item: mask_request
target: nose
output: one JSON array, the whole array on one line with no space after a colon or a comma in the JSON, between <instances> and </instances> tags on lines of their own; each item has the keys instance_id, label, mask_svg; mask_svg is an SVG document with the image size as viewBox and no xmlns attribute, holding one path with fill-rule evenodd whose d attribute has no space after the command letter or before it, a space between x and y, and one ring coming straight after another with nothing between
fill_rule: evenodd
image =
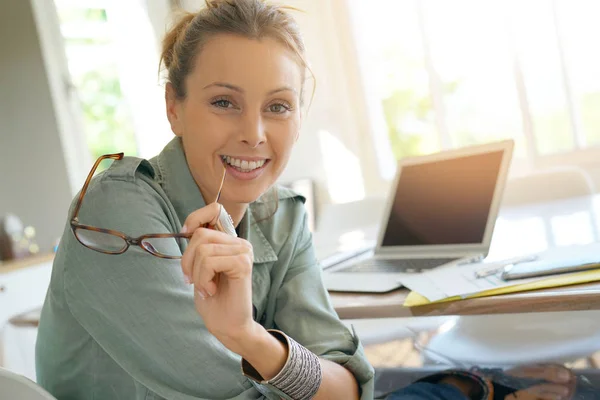
<instances>
[{"instance_id":1,"label":"nose","mask_svg":"<svg viewBox=\"0 0 600 400\"><path fill-rule=\"evenodd\" d=\"M252 113L248 112L244 117L244 121L240 134L240 141L245 144L252 148L255 148L266 142L266 138L264 122L262 116L260 112L256 113Z\"/></svg>"}]
</instances>

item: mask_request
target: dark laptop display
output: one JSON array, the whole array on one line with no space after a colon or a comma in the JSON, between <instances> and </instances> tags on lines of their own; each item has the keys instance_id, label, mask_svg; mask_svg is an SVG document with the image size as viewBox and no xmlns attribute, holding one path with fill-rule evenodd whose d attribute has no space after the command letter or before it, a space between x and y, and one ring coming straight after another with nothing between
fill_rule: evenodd
<instances>
[{"instance_id":1,"label":"dark laptop display","mask_svg":"<svg viewBox=\"0 0 600 400\"><path fill-rule=\"evenodd\" d=\"M458 244L474 244L483 242L485 231L504 154L502 151L467 156L427 163L402 166L392 207L382 242L382 247L391 246L439 245Z\"/></svg>"}]
</instances>

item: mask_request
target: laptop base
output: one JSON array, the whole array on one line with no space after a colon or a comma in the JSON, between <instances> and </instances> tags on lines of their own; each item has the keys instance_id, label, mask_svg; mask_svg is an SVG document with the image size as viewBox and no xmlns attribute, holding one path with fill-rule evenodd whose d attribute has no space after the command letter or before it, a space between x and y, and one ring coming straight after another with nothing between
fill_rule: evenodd
<instances>
[{"instance_id":1,"label":"laptop base","mask_svg":"<svg viewBox=\"0 0 600 400\"><path fill-rule=\"evenodd\" d=\"M398 279L390 279L383 274L346 273L325 273L323 276L325 286L328 291L335 292L373 293L385 293L393 291L403 287Z\"/></svg>"}]
</instances>

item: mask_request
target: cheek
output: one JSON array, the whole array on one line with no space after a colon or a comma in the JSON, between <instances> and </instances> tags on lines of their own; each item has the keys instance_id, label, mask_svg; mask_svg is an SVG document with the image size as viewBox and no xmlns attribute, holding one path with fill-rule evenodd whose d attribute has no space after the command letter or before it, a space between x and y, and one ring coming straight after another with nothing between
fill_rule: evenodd
<instances>
[{"instance_id":1,"label":"cheek","mask_svg":"<svg viewBox=\"0 0 600 400\"><path fill-rule=\"evenodd\" d=\"M299 124L295 123L290 123L280 127L272 131L269 139L272 149L280 161L285 163L289 158L297 137L299 128Z\"/></svg>"},{"instance_id":2,"label":"cheek","mask_svg":"<svg viewBox=\"0 0 600 400\"><path fill-rule=\"evenodd\" d=\"M216 148L222 146L227 139L223 133L229 131L230 127L228 127L224 120L218 116L210 112L203 107L188 110L185 127L185 136L187 136L189 142L193 142L201 146L203 152L207 153Z\"/></svg>"}]
</instances>

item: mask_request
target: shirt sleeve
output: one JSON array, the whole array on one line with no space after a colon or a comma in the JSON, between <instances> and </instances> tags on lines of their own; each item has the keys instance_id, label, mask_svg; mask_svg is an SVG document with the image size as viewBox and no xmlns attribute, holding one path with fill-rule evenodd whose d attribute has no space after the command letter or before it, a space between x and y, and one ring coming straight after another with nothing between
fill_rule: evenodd
<instances>
[{"instance_id":1,"label":"shirt sleeve","mask_svg":"<svg viewBox=\"0 0 600 400\"><path fill-rule=\"evenodd\" d=\"M107 255L89 249L79 244L71 232L67 231L63 237L64 291L69 309L80 324L109 356L138 383L160 398L171 399L236 399L257 398L257 393L251 382L240 373L240 357L223 346L207 329L194 307L192 286L185 284L179 260L168 260L152 256L137 246L132 246L122 255ZM137 178L135 182L105 179L94 184L85 196L79 217L81 223L120 231L133 237L151 233L168 233L173 231L166 202L144 181ZM172 251L180 251L174 241Z\"/></svg>"},{"instance_id":2,"label":"shirt sleeve","mask_svg":"<svg viewBox=\"0 0 600 400\"><path fill-rule=\"evenodd\" d=\"M296 202L296 207L302 209L295 214L301 217L298 232L291 232L298 238L293 246L285 246L278 256L278 263L285 263L287 258L289 266L281 282L273 282L280 285L276 300L274 323L276 327L322 358L338 363L352 372L360 386L362 400L372 399L374 390L374 372L364 353L363 348L357 336L349 330L339 319L331 304L329 297L322 280L321 269L316 257L311 235L306 222L306 213L301 202Z\"/></svg>"}]
</instances>

